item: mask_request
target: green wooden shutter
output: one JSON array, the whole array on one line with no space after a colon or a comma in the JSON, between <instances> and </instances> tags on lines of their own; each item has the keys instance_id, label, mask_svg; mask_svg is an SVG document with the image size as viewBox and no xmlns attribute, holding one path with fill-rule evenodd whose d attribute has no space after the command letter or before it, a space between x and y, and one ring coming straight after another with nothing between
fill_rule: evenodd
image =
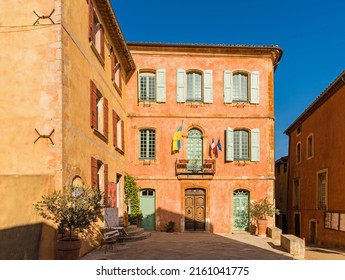
<instances>
[{"instance_id":1,"label":"green wooden shutter","mask_svg":"<svg viewBox=\"0 0 345 280\"><path fill-rule=\"evenodd\" d=\"M251 90L250 97L251 95L250 102L250 103L255 104L259 104L259 73L258 71L254 71L252 72L251 73Z\"/></svg>"},{"instance_id":2,"label":"green wooden shutter","mask_svg":"<svg viewBox=\"0 0 345 280\"><path fill-rule=\"evenodd\" d=\"M234 159L234 142L233 129L229 127L227 127L226 132L226 161L233 161Z\"/></svg>"},{"instance_id":3,"label":"green wooden shutter","mask_svg":"<svg viewBox=\"0 0 345 280\"><path fill-rule=\"evenodd\" d=\"M213 75L212 70L205 70L204 73L204 103L213 103Z\"/></svg>"},{"instance_id":4,"label":"green wooden shutter","mask_svg":"<svg viewBox=\"0 0 345 280\"><path fill-rule=\"evenodd\" d=\"M158 69L156 72L156 101L159 102L163 103L166 102L166 70L164 69Z\"/></svg>"},{"instance_id":5,"label":"green wooden shutter","mask_svg":"<svg viewBox=\"0 0 345 280\"><path fill-rule=\"evenodd\" d=\"M185 70L181 69L177 69L177 102L182 103L186 101L186 96L185 92L186 86L186 74Z\"/></svg>"},{"instance_id":6,"label":"green wooden shutter","mask_svg":"<svg viewBox=\"0 0 345 280\"><path fill-rule=\"evenodd\" d=\"M232 84L233 78L232 71L226 70L224 72L224 93L223 91L224 99L224 103L232 103Z\"/></svg>"},{"instance_id":7,"label":"green wooden shutter","mask_svg":"<svg viewBox=\"0 0 345 280\"><path fill-rule=\"evenodd\" d=\"M256 128L251 130L251 161L257 162L260 161L260 129L258 128Z\"/></svg>"}]
</instances>

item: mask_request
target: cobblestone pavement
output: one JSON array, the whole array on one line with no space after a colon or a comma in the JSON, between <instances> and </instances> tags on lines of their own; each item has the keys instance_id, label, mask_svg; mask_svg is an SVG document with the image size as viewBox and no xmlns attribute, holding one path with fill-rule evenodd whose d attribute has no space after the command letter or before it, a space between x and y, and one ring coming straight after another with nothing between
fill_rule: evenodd
<instances>
[{"instance_id":1,"label":"cobblestone pavement","mask_svg":"<svg viewBox=\"0 0 345 280\"><path fill-rule=\"evenodd\" d=\"M152 232L152 235L147 239L139 241L124 243L117 243L105 253L105 248L97 248L80 259L85 260L100 260L104 259L115 260L293 260L293 256L285 251L279 245L273 243L271 239L267 237L259 237L247 234L222 234L200 233L176 233ZM345 260L345 251L341 250L321 247L310 246L306 246L305 260Z\"/></svg>"}]
</instances>

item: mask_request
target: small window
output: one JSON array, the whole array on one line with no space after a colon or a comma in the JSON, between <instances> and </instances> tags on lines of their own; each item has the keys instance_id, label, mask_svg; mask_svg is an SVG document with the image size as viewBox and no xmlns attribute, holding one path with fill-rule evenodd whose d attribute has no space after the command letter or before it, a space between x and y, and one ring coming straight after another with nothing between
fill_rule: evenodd
<instances>
[{"instance_id":1,"label":"small window","mask_svg":"<svg viewBox=\"0 0 345 280\"><path fill-rule=\"evenodd\" d=\"M103 65L104 63L104 29L94 8L93 0L89 0L89 41L91 42L91 46L93 50L102 63Z\"/></svg>"},{"instance_id":2,"label":"small window","mask_svg":"<svg viewBox=\"0 0 345 280\"><path fill-rule=\"evenodd\" d=\"M149 129L142 129L144 130L140 130L140 159L155 159L156 155L156 143L155 130Z\"/></svg>"},{"instance_id":3,"label":"small window","mask_svg":"<svg viewBox=\"0 0 345 280\"><path fill-rule=\"evenodd\" d=\"M155 87L155 75L150 73L140 74L140 90L139 101L146 101L151 102L156 100Z\"/></svg>"},{"instance_id":4,"label":"small window","mask_svg":"<svg viewBox=\"0 0 345 280\"><path fill-rule=\"evenodd\" d=\"M192 101L201 102L202 100L202 74L197 72L188 72L187 75L187 101Z\"/></svg>"},{"instance_id":5,"label":"small window","mask_svg":"<svg viewBox=\"0 0 345 280\"><path fill-rule=\"evenodd\" d=\"M138 72L138 97L140 102L151 102L166 103L166 69L157 69L156 71L152 70L146 72L142 70Z\"/></svg>"},{"instance_id":6,"label":"small window","mask_svg":"<svg viewBox=\"0 0 345 280\"><path fill-rule=\"evenodd\" d=\"M91 117L91 128L92 128L98 133L96 134L103 137L105 141L108 137L108 101L102 94L93 81L91 79L90 83L90 87Z\"/></svg>"},{"instance_id":7,"label":"small window","mask_svg":"<svg viewBox=\"0 0 345 280\"><path fill-rule=\"evenodd\" d=\"M301 161L301 143L299 143L301 142L297 143L296 148L296 162L298 165Z\"/></svg>"},{"instance_id":8,"label":"small window","mask_svg":"<svg viewBox=\"0 0 345 280\"><path fill-rule=\"evenodd\" d=\"M318 199L317 201L318 203L317 208L321 210L326 210L327 208L327 179L328 181L327 175L327 171L321 171L317 173L317 180L318 178L317 185L317 190Z\"/></svg>"},{"instance_id":9,"label":"small window","mask_svg":"<svg viewBox=\"0 0 345 280\"><path fill-rule=\"evenodd\" d=\"M234 159L237 160L249 160L249 132L246 130L235 130L234 133Z\"/></svg>"},{"instance_id":10,"label":"small window","mask_svg":"<svg viewBox=\"0 0 345 280\"><path fill-rule=\"evenodd\" d=\"M113 82L115 87L120 91L120 95L121 93L122 88L121 71L121 66L119 61L116 55L113 47L112 46L110 55L111 57L111 78Z\"/></svg>"},{"instance_id":11,"label":"small window","mask_svg":"<svg viewBox=\"0 0 345 280\"><path fill-rule=\"evenodd\" d=\"M312 157L313 157L313 148L314 150L313 143L313 135L309 135L307 139L307 157L308 159Z\"/></svg>"},{"instance_id":12,"label":"small window","mask_svg":"<svg viewBox=\"0 0 345 280\"><path fill-rule=\"evenodd\" d=\"M224 104L231 103L242 103L259 104L260 96L260 76L258 71L247 72L243 71L237 71L225 70L223 73L223 83L224 81L223 90Z\"/></svg>"},{"instance_id":13,"label":"small window","mask_svg":"<svg viewBox=\"0 0 345 280\"><path fill-rule=\"evenodd\" d=\"M113 110L113 144L117 151L118 151L123 154L124 152L124 145L125 147L124 138L124 122L117 113Z\"/></svg>"},{"instance_id":14,"label":"small window","mask_svg":"<svg viewBox=\"0 0 345 280\"><path fill-rule=\"evenodd\" d=\"M294 179L293 184L293 208L295 209L299 209L300 207L300 180L298 179Z\"/></svg>"},{"instance_id":15,"label":"small window","mask_svg":"<svg viewBox=\"0 0 345 280\"><path fill-rule=\"evenodd\" d=\"M248 102L248 75L245 73L235 73L233 76L233 102Z\"/></svg>"},{"instance_id":16,"label":"small window","mask_svg":"<svg viewBox=\"0 0 345 280\"><path fill-rule=\"evenodd\" d=\"M298 136L301 132L301 126L297 127L297 134Z\"/></svg>"}]
</instances>

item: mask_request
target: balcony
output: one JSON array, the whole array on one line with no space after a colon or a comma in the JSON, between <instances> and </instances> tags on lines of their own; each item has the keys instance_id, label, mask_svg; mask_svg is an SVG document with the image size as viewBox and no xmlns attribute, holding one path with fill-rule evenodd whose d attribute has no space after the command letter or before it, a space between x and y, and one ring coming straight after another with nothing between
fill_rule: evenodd
<instances>
[{"instance_id":1,"label":"balcony","mask_svg":"<svg viewBox=\"0 0 345 280\"><path fill-rule=\"evenodd\" d=\"M187 159L178 159L177 158L175 167L176 175L180 178L185 178L183 177L191 178L195 177L194 178L198 179L203 177L207 179L211 177L215 174L216 170L216 161L212 159L206 159L201 162L196 161L192 162L191 162Z\"/></svg>"}]
</instances>

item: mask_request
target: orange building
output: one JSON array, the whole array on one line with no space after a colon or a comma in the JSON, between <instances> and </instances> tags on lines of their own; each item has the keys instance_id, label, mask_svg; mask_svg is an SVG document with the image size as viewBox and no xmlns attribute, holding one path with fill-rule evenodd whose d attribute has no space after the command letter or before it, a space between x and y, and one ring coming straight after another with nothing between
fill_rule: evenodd
<instances>
[{"instance_id":1,"label":"orange building","mask_svg":"<svg viewBox=\"0 0 345 280\"><path fill-rule=\"evenodd\" d=\"M345 195L343 185L345 181L344 166L345 151L343 142L345 129L344 121L345 117L344 104L345 82L345 72L342 72L335 80L285 131L289 138L289 161L288 204L288 226L289 232L301 237L305 238L306 242L325 245L345 247Z\"/></svg>"},{"instance_id":2,"label":"orange building","mask_svg":"<svg viewBox=\"0 0 345 280\"><path fill-rule=\"evenodd\" d=\"M136 73L127 85L128 98L127 103L128 114L127 119L129 173L135 177L141 189L141 207L144 217L141 225L146 229L163 231L168 221L175 221L177 231L207 231L220 233L249 230L248 204L252 200L256 200L266 197L273 202L275 165L274 160L274 72L281 58L282 50L278 47L222 45L206 45L127 43L137 67Z\"/></svg>"}]
</instances>

